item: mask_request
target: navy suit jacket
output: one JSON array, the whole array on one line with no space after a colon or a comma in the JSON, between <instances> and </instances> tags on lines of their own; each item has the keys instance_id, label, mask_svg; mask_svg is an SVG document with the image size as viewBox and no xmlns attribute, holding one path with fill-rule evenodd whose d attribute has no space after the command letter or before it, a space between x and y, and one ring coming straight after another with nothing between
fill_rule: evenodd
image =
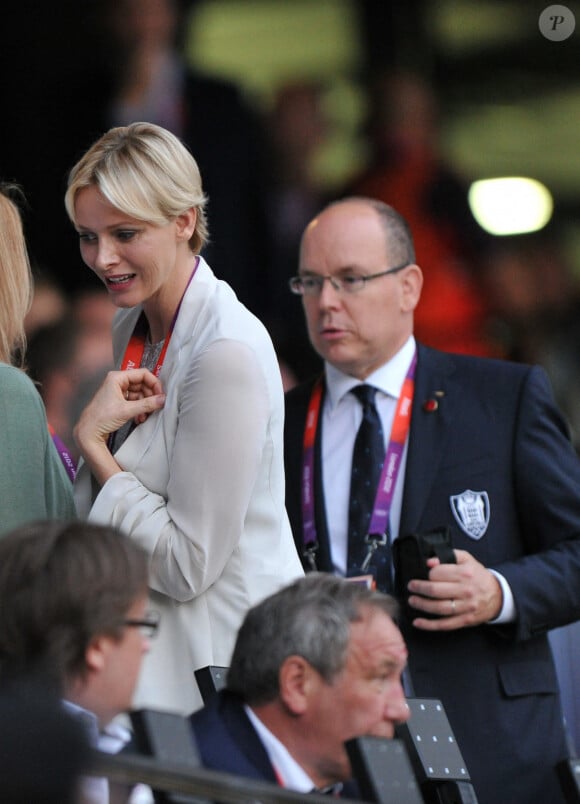
<instances>
[{"instance_id":1,"label":"navy suit jacket","mask_svg":"<svg viewBox=\"0 0 580 804\"><path fill-rule=\"evenodd\" d=\"M448 525L454 547L470 552L480 563L501 573L510 584L517 610L517 623L500 626L485 625L442 633L426 633L414 628L404 612L400 624L409 649L409 665L415 696L441 698L472 778L480 804L525 804L563 801L554 766L567 755L556 674L545 632L580 618L580 462L568 439L567 429L554 403L548 380L542 368L444 353L419 345L399 535ZM299 553L302 549L301 479L302 465L302 438L311 385L295 387L286 397L286 503ZM487 493L489 520L485 532L477 538L468 535L453 511L452 498L468 490ZM321 481L320 437L315 444L315 512L319 544L318 569L332 571L325 510ZM425 410L424 401L437 399L437 410Z\"/></svg>"},{"instance_id":2,"label":"navy suit jacket","mask_svg":"<svg viewBox=\"0 0 580 804\"><path fill-rule=\"evenodd\" d=\"M241 700L231 693L221 690L215 694L205 706L191 715L191 723L203 766L209 769L227 772L253 779L277 784L276 775L260 739L245 712Z\"/></svg>"},{"instance_id":3,"label":"navy suit jacket","mask_svg":"<svg viewBox=\"0 0 580 804\"><path fill-rule=\"evenodd\" d=\"M201 709L193 713L190 718L194 735L199 751L203 766L209 769L226 772L261 781L266 781L278 784L277 778L266 751L258 735L246 714L242 701L238 696L225 690L221 690ZM359 791L355 782L351 780L344 784L342 797L359 798Z\"/></svg>"}]
</instances>

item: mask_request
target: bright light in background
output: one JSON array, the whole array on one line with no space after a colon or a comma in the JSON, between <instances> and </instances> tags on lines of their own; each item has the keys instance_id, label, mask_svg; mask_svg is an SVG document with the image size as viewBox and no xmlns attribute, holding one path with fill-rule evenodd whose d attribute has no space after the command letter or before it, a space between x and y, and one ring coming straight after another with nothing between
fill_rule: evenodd
<instances>
[{"instance_id":1,"label":"bright light in background","mask_svg":"<svg viewBox=\"0 0 580 804\"><path fill-rule=\"evenodd\" d=\"M537 180L521 177L505 177L477 181L472 184L469 190L469 203L474 216L482 228L494 235L507 235L527 233L542 229L549 222L553 209L553 201L549 190Z\"/></svg>"}]
</instances>

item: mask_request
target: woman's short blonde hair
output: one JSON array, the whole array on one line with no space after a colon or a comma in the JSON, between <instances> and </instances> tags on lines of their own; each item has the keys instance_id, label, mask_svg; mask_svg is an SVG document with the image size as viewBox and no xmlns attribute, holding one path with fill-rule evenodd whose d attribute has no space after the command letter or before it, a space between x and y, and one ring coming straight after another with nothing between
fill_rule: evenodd
<instances>
[{"instance_id":1,"label":"woman's short blonde hair","mask_svg":"<svg viewBox=\"0 0 580 804\"><path fill-rule=\"evenodd\" d=\"M97 186L102 195L116 208L134 218L156 225L163 225L192 208L196 208L197 218L195 230L189 242L192 252L199 253L209 238L205 212L206 198L202 189L202 181L197 163L189 151L175 135L160 126L142 122L111 129L95 142L70 172L65 200L66 209L71 221L75 222L75 200L77 192L89 186Z\"/></svg>"},{"instance_id":2,"label":"woman's short blonde hair","mask_svg":"<svg viewBox=\"0 0 580 804\"><path fill-rule=\"evenodd\" d=\"M22 366L26 342L24 320L32 302L33 283L32 276L19 209L8 195L18 190L12 185L0 185L0 360L6 363L18 362Z\"/></svg>"}]
</instances>

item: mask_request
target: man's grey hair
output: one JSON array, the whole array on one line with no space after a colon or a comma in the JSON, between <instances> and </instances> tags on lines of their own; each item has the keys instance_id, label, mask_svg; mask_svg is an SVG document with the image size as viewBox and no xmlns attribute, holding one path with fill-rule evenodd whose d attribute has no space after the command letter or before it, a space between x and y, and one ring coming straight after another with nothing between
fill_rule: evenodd
<instances>
[{"instance_id":1,"label":"man's grey hair","mask_svg":"<svg viewBox=\"0 0 580 804\"><path fill-rule=\"evenodd\" d=\"M361 620L365 609L372 608L383 612L393 619L398 615L398 605L395 599L383 593L368 589L366 585L344 580L329 573L312 572L285 587L249 610L239 630L227 678L227 689L237 694L248 704L257 705L274 700L279 692L279 671L286 658L293 655L303 656L329 684L345 665L350 635L351 624Z\"/></svg>"}]
</instances>

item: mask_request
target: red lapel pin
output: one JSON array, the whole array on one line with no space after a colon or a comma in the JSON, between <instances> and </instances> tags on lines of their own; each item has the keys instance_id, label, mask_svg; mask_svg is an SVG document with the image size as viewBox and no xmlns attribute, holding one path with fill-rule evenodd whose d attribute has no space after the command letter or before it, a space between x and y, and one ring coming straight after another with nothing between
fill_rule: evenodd
<instances>
[{"instance_id":1,"label":"red lapel pin","mask_svg":"<svg viewBox=\"0 0 580 804\"><path fill-rule=\"evenodd\" d=\"M438 410L439 404L438 399L434 398L431 398L424 401L423 406L424 411L429 412L434 412ZM434 392L434 396L441 398L445 395L444 391L439 390Z\"/></svg>"}]
</instances>

